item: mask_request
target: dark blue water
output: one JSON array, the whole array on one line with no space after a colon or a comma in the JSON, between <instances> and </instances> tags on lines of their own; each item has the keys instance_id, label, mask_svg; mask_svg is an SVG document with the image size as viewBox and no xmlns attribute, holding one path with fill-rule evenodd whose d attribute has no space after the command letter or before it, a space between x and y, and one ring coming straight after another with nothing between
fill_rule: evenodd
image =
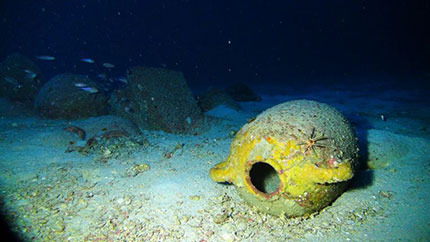
<instances>
[{"instance_id":1,"label":"dark blue water","mask_svg":"<svg viewBox=\"0 0 430 242\"><path fill-rule=\"evenodd\" d=\"M429 21L430 4L426 1L316 1L211 1L207 0L185 1L100 1L59 1L3 0L0 4L0 54L2 58L16 51L31 57L38 55L51 55L57 57L55 62L37 61L48 77L65 72L96 75L105 70L100 64L104 62L114 63L116 67L107 74L114 76L122 76L130 66L140 65L160 67L182 71L191 87L204 86L221 86L233 82L245 82L250 84L309 83L329 84L333 81L355 80L360 78L381 77L392 80L396 84L413 79L417 81L414 85L422 85L425 78L428 82L430 64L429 29L426 25ZM96 66L81 62L80 58L93 58L96 62Z\"/></svg>"}]
</instances>

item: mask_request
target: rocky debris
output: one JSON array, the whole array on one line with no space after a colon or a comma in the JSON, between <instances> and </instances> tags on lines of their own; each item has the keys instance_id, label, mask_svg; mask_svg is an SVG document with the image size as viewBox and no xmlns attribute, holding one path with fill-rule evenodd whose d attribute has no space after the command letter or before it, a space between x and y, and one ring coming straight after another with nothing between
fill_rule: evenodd
<instances>
[{"instance_id":1,"label":"rocky debris","mask_svg":"<svg viewBox=\"0 0 430 242\"><path fill-rule=\"evenodd\" d=\"M161 130L171 133L188 133L202 124L203 116L190 90L182 73L161 68L133 67L127 73L128 86L124 89L115 91L112 96L109 102L113 113L133 121L140 129L155 130Z\"/></svg>"},{"instance_id":2,"label":"rocky debris","mask_svg":"<svg viewBox=\"0 0 430 242\"><path fill-rule=\"evenodd\" d=\"M239 106L235 101L226 91L214 88L212 88L208 90L208 91L198 98L198 103L203 112L205 112L210 110L220 105L224 105L230 108L235 110L239 110Z\"/></svg>"},{"instance_id":3,"label":"rocky debris","mask_svg":"<svg viewBox=\"0 0 430 242\"><path fill-rule=\"evenodd\" d=\"M234 100L242 102L255 101L261 101L261 97L255 93L252 89L245 84L243 83L237 83L231 85L226 88L227 93L232 96Z\"/></svg>"},{"instance_id":4,"label":"rocky debris","mask_svg":"<svg viewBox=\"0 0 430 242\"><path fill-rule=\"evenodd\" d=\"M137 164L131 167L126 170L125 175L127 177L135 177L140 174L146 171L150 170L150 166L144 163L140 163L142 164Z\"/></svg>"},{"instance_id":5,"label":"rocky debris","mask_svg":"<svg viewBox=\"0 0 430 242\"><path fill-rule=\"evenodd\" d=\"M107 97L101 90L97 83L86 76L66 73L55 76L42 87L36 97L35 102L35 106L42 116L53 119L76 119L102 115L106 113Z\"/></svg>"},{"instance_id":6,"label":"rocky debris","mask_svg":"<svg viewBox=\"0 0 430 242\"><path fill-rule=\"evenodd\" d=\"M139 129L137 128L135 124L128 120L121 117L109 115L104 115L106 116L92 117L88 119L71 122L74 125L78 126L86 130L87 135L87 139L88 139L94 136L99 136L103 134L103 133L107 133L116 130L122 130L131 135L132 136L139 135L140 133Z\"/></svg>"},{"instance_id":7,"label":"rocky debris","mask_svg":"<svg viewBox=\"0 0 430 242\"><path fill-rule=\"evenodd\" d=\"M65 151L65 153L75 152L75 151L83 155L95 155L93 158L94 161L104 163L108 162L110 159L129 158L131 154L145 149L149 144L148 140L141 136L137 136L131 137L126 131L120 130L114 130L105 132L100 135L95 136L87 140L87 141L84 145L76 144L71 144Z\"/></svg>"},{"instance_id":8,"label":"rocky debris","mask_svg":"<svg viewBox=\"0 0 430 242\"><path fill-rule=\"evenodd\" d=\"M42 85L44 81L39 68L35 63L28 58L18 53L15 53L8 56L4 61L0 63L0 96L4 96L14 101L21 101L25 102L29 101L31 103L37 93Z\"/></svg>"},{"instance_id":9,"label":"rocky debris","mask_svg":"<svg viewBox=\"0 0 430 242\"><path fill-rule=\"evenodd\" d=\"M121 155L127 155L143 147L147 144L147 140L143 137L136 126L130 121L117 116L106 115L106 116L93 117L86 119L69 122L69 126L63 129L64 131L51 136L56 137L57 143L68 146L65 152L67 153L76 151L84 155L96 155L95 160L97 161L106 162L112 158L117 158Z\"/></svg>"}]
</instances>

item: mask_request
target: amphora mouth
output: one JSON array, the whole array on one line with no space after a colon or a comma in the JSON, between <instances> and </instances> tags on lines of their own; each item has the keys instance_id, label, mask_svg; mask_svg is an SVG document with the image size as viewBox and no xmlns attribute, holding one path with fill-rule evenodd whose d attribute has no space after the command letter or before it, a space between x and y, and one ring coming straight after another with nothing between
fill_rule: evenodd
<instances>
[{"instance_id":1,"label":"amphora mouth","mask_svg":"<svg viewBox=\"0 0 430 242\"><path fill-rule=\"evenodd\" d=\"M278 194L281 189L282 184L277 171L269 164L265 162L257 161L248 161L245 172L246 172L246 181L252 190L256 193L268 199L277 194Z\"/></svg>"}]
</instances>

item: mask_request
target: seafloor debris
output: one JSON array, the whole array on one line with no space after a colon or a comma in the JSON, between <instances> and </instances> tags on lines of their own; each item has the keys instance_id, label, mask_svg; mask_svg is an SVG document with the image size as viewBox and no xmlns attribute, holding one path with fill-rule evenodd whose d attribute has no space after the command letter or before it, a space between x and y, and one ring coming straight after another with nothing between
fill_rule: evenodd
<instances>
[{"instance_id":1,"label":"seafloor debris","mask_svg":"<svg viewBox=\"0 0 430 242\"><path fill-rule=\"evenodd\" d=\"M81 140L85 140L86 133L83 129L76 126L70 126L63 129L69 132L71 132L77 135Z\"/></svg>"},{"instance_id":2,"label":"seafloor debris","mask_svg":"<svg viewBox=\"0 0 430 242\"><path fill-rule=\"evenodd\" d=\"M128 155L135 151L145 147L149 144L145 138L137 137L130 137L129 133L123 130L111 130L95 135L91 138L86 141L85 145L81 146L73 144L70 145L65 152L67 153L76 151L83 155L87 155L96 154L95 161L99 161L105 163L110 159L119 157L124 155Z\"/></svg>"},{"instance_id":3,"label":"seafloor debris","mask_svg":"<svg viewBox=\"0 0 430 242\"><path fill-rule=\"evenodd\" d=\"M137 164L133 166L126 170L125 174L130 177L134 177L150 169L149 165L148 165L144 163L140 163L142 164Z\"/></svg>"},{"instance_id":4,"label":"seafloor debris","mask_svg":"<svg viewBox=\"0 0 430 242\"><path fill-rule=\"evenodd\" d=\"M123 130L114 130L110 131L107 131L99 135L95 135L86 142L86 146L90 146L94 144L93 143L98 141L99 140L103 139L107 139L123 137L128 137L130 136L129 133Z\"/></svg>"},{"instance_id":5,"label":"seafloor debris","mask_svg":"<svg viewBox=\"0 0 430 242\"><path fill-rule=\"evenodd\" d=\"M379 191L379 192L378 194L383 197L389 199L391 199L393 196L393 192L389 191Z\"/></svg>"},{"instance_id":6,"label":"seafloor debris","mask_svg":"<svg viewBox=\"0 0 430 242\"><path fill-rule=\"evenodd\" d=\"M328 233L337 233L350 234L356 232L359 225L367 222L371 218L383 219L385 215L383 208L389 200L377 195L358 203L330 206L319 213L306 218L282 218L259 213L243 204L239 198L226 193L207 199L203 196L190 196L182 201L184 204L204 202L208 205L194 215L176 212L173 218L161 226L157 222L166 218L165 214L153 207L151 196L143 196L130 192L118 195L118 179L108 184L93 181L95 176L94 169L77 167L72 163L61 165L51 165L38 171L38 175L27 178L12 186L0 185L5 192L3 197L8 211L6 219L18 236L24 240L51 241L157 241L161 240L176 241L186 240L186 233L191 233L202 241L235 241L245 241L263 237L270 241L302 240L310 235L322 237ZM112 189L117 192L106 192Z\"/></svg>"},{"instance_id":7,"label":"seafloor debris","mask_svg":"<svg viewBox=\"0 0 430 242\"><path fill-rule=\"evenodd\" d=\"M164 153L164 158L169 159L176 153L174 152L176 152L184 147L185 144L181 143L178 143L171 151Z\"/></svg>"}]
</instances>

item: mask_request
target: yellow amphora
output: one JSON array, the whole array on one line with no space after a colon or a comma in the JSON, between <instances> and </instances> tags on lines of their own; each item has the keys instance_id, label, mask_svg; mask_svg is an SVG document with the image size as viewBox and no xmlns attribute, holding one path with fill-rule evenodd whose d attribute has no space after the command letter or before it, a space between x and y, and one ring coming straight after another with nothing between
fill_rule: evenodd
<instances>
[{"instance_id":1,"label":"yellow amphora","mask_svg":"<svg viewBox=\"0 0 430 242\"><path fill-rule=\"evenodd\" d=\"M214 166L209 172L212 179L217 182L226 182L234 184L240 196L249 204L266 213L291 217L307 215L320 210L328 205L340 195L346 189L347 183L353 176L357 163L358 153L357 142L354 132L349 123L340 112L326 104L308 100L296 100L280 104L269 109L260 114L251 122L244 125L236 135L231 145L228 159Z\"/></svg>"}]
</instances>

